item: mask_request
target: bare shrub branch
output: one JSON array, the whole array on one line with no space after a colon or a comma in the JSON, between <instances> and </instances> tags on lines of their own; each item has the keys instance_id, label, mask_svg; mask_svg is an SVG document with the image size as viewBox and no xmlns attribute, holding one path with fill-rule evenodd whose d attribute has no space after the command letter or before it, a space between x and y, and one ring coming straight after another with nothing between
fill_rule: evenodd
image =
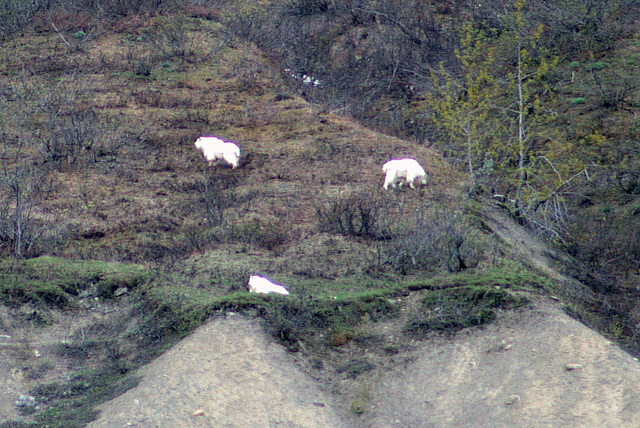
<instances>
[{"instance_id":1,"label":"bare shrub branch","mask_svg":"<svg viewBox=\"0 0 640 428\"><path fill-rule=\"evenodd\" d=\"M316 205L316 212L319 230L325 232L337 233L347 236L367 237L374 239L388 239L390 231L384 221L389 208L388 201L378 195L362 191L351 194L339 196L333 199L326 205Z\"/></svg>"}]
</instances>

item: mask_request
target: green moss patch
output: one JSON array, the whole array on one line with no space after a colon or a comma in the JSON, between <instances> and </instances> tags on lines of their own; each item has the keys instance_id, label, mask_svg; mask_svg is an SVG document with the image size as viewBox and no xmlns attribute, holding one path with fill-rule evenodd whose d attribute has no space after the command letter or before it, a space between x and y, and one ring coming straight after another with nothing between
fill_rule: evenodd
<instances>
[{"instance_id":1,"label":"green moss patch","mask_svg":"<svg viewBox=\"0 0 640 428\"><path fill-rule=\"evenodd\" d=\"M116 263L88 260L76 261L53 257L40 257L26 260L14 259L7 259L0 261L0 300L9 306L16 307L26 303L31 303L38 306L49 307L67 308L73 306L76 297L80 296L84 292L94 287L97 295L104 298L112 298L115 290L122 287L133 290L150 279L151 274L147 268L139 265Z\"/></svg>"},{"instance_id":2,"label":"green moss patch","mask_svg":"<svg viewBox=\"0 0 640 428\"><path fill-rule=\"evenodd\" d=\"M469 327L483 324L492 321L495 317L495 309L512 309L523 305L528 301L524 298L515 296L506 290L499 288L476 286L463 286L440 290L429 291L420 304L410 315L405 327L405 332L412 335L421 335L433 331L454 332Z\"/></svg>"}]
</instances>

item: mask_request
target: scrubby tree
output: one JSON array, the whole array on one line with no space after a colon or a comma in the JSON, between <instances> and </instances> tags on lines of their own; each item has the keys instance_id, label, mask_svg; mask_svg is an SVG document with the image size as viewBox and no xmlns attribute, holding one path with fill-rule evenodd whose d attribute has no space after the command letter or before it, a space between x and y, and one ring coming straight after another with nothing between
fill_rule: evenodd
<instances>
[{"instance_id":1,"label":"scrubby tree","mask_svg":"<svg viewBox=\"0 0 640 428\"><path fill-rule=\"evenodd\" d=\"M525 12L527 0L515 0L512 14L503 16L506 30L501 35L499 42L505 58L511 60L502 65L507 77L504 100L509 103L502 109L511 126L512 139L516 143L511 151L517 159L511 189L506 189L515 199L514 213L552 239L562 239L567 219L566 197L580 177L588 177L587 165L584 160L577 157L572 142L566 138L555 124L557 116L555 105L557 92L555 85L557 81L553 73L559 59L540 43L544 30L544 25L531 23Z\"/></svg>"},{"instance_id":2,"label":"scrubby tree","mask_svg":"<svg viewBox=\"0 0 640 428\"><path fill-rule=\"evenodd\" d=\"M38 204L53 190L53 180L48 167L42 165L38 165L34 158L26 153L24 142L12 142L10 137L4 131L1 136L2 142L0 181L0 245L17 257L27 256L43 236L47 229L42 213L37 211Z\"/></svg>"},{"instance_id":3,"label":"scrubby tree","mask_svg":"<svg viewBox=\"0 0 640 428\"><path fill-rule=\"evenodd\" d=\"M562 134L558 125L556 73L558 58L540 44L545 28L528 19L525 0L516 0L510 12L498 16L502 26L493 33L474 29L472 25L464 26L461 33L460 49L456 52L457 64L449 67L441 66L439 72L433 74L433 81L437 83L430 104L434 112L434 121L454 143L453 147L464 149L472 188L481 176L489 191L507 195L512 213L552 239L562 239L568 212L566 199L581 179L588 177L588 158L575 156L580 149Z\"/></svg>"},{"instance_id":4,"label":"scrubby tree","mask_svg":"<svg viewBox=\"0 0 640 428\"><path fill-rule=\"evenodd\" d=\"M460 48L456 50L456 56L460 69L458 73L448 71L444 61L440 63L439 68L431 73L433 89L433 95L427 99L433 112L435 123L443 128L450 141L445 144L446 150L465 154L467 170L469 175L471 193L474 189L485 164L493 162L491 154L493 148L504 132L503 128L487 127L487 121L495 106L500 91L494 75L495 49L489 45L487 36L484 31L474 29L471 24L464 24L461 34Z\"/></svg>"}]
</instances>

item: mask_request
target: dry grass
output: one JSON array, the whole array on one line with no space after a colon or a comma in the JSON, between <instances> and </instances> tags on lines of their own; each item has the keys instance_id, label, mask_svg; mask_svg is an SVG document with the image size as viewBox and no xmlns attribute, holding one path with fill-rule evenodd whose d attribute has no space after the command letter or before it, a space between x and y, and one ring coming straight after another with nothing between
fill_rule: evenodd
<instances>
[{"instance_id":1,"label":"dry grass","mask_svg":"<svg viewBox=\"0 0 640 428\"><path fill-rule=\"evenodd\" d=\"M420 160L431 175L431 184L418 199L410 192L382 196L403 199L408 214L421 209L421 204L457 193L462 180L430 148L368 130L353 120L324 110L291 93L281 82L281 74L268 59L248 45L234 41L232 48L224 43L218 24L189 21L191 46L195 56L189 60L170 58L155 66L148 77L135 75L133 53L150 52L155 47L145 39L145 31L160 24L152 18L136 22L135 29L123 33L99 32L78 51L61 50L64 44L58 35L52 32L18 38L0 48L12 61L3 65L7 80L22 76L43 86L62 78L90 95L87 101L101 117L117 117L122 129L142 136L139 143L120 152L114 161L87 162L55 173L60 190L43 204L57 222L68 226L68 239L63 246L48 251L69 257L96 258L142 262L175 260L206 251L215 251L240 244L251 251L265 251L276 262L269 265L293 273L313 274L312 263L298 263L300 252L329 266L336 265L325 274L332 276L367 270L358 264L358 257L368 258L375 250L369 243L357 243L342 259L324 248L325 239L317 235L316 206L348 192L378 192L383 178L380 167L390 157L413 156ZM209 177L232 181L235 202L224 210L224 228L206 231L202 211L197 208L203 182ZM217 134L238 142L244 152L240 169L233 171L219 164L208 168L192 146L197 135ZM200 227L208 237L201 237L201 248L193 248L192 235ZM38 63L54 53L51 65ZM25 73L20 64L38 64Z\"/></svg>"}]
</instances>

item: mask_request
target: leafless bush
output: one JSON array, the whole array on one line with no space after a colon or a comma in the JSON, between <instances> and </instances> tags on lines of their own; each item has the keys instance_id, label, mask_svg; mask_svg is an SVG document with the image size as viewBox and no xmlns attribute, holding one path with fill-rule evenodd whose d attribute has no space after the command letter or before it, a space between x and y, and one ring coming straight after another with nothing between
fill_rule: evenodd
<instances>
[{"instance_id":1,"label":"leafless bush","mask_svg":"<svg viewBox=\"0 0 640 428\"><path fill-rule=\"evenodd\" d=\"M326 12L328 9L328 0L288 0L285 4L284 9L286 13L299 17L304 16L308 16L312 15Z\"/></svg>"},{"instance_id":2,"label":"leafless bush","mask_svg":"<svg viewBox=\"0 0 640 428\"><path fill-rule=\"evenodd\" d=\"M46 234L55 232L55 228L51 228L43 214L38 209L38 205L53 190L54 184L50 171L46 166L36 164L32 158L25 154L21 147L11 147L7 140L3 138L2 169L0 173L0 245L17 257L22 257L31 254L38 243L44 239Z\"/></svg>"},{"instance_id":3,"label":"leafless bush","mask_svg":"<svg viewBox=\"0 0 640 428\"><path fill-rule=\"evenodd\" d=\"M234 35L252 42L259 42L264 36L263 28L268 24L268 15L264 6L257 3L246 4L236 9L236 13L225 16L224 24Z\"/></svg>"},{"instance_id":4,"label":"leafless bush","mask_svg":"<svg viewBox=\"0 0 640 428\"><path fill-rule=\"evenodd\" d=\"M170 11L183 6L187 2L184 0L78 0L73 2L72 7L108 15L125 16L142 13L146 13L162 11Z\"/></svg>"},{"instance_id":5,"label":"leafless bush","mask_svg":"<svg viewBox=\"0 0 640 428\"><path fill-rule=\"evenodd\" d=\"M262 217L256 216L249 216L233 227L233 236L234 240L255 245L266 249L270 251L277 251L292 239L292 224L280 219L269 216Z\"/></svg>"},{"instance_id":6,"label":"leafless bush","mask_svg":"<svg viewBox=\"0 0 640 428\"><path fill-rule=\"evenodd\" d=\"M9 37L24 30L31 22L35 14L41 7L41 1L5 1L0 2L0 35L3 38Z\"/></svg>"},{"instance_id":7,"label":"leafless bush","mask_svg":"<svg viewBox=\"0 0 640 428\"><path fill-rule=\"evenodd\" d=\"M252 91L259 91L260 93L264 90L259 83L259 73L261 72L261 68L257 60L249 53L248 53L231 62L232 74L242 85L242 89L249 92Z\"/></svg>"},{"instance_id":8,"label":"leafless bush","mask_svg":"<svg viewBox=\"0 0 640 428\"><path fill-rule=\"evenodd\" d=\"M33 149L36 144L29 132L19 133L29 125L31 119L26 94L21 92L9 90L0 97L0 247L18 257L28 256L37 252L38 245L47 241L53 242L61 227L54 227L45 211L40 208L41 202L54 190L55 184L49 163L42 164Z\"/></svg>"},{"instance_id":9,"label":"leafless bush","mask_svg":"<svg viewBox=\"0 0 640 428\"><path fill-rule=\"evenodd\" d=\"M381 249L385 256L384 262L391 265L393 269L405 274L413 270L429 270L446 269L450 272L456 272L477 266L482 256L479 233L465 217L462 212L452 212L443 207L436 210L426 210L416 213L415 221L410 225L406 225L394 231L394 238Z\"/></svg>"},{"instance_id":10,"label":"leafless bush","mask_svg":"<svg viewBox=\"0 0 640 428\"><path fill-rule=\"evenodd\" d=\"M145 33L145 38L149 40L154 47L154 51L162 52L163 61L171 58L176 57L184 60L193 54L194 38L188 27L188 23L187 19L181 16L171 16L158 21L152 30Z\"/></svg>"},{"instance_id":11,"label":"leafless bush","mask_svg":"<svg viewBox=\"0 0 640 428\"><path fill-rule=\"evenodd\" d=\"M235 192L235 180L229 177L224 177L222 173L216 175L215 167L206 166L206 170L204 180L196 184L199 195L197 203L200 213L204 216L206 223L210 226L219 226L224 222L225 210L233 206L238 203L238 198Z\"/></svg>"},{"instance_id":12,"label":"leafless bush","mask_svg":"<svg viewBox=\"0 0 640 428\"><path fill-rule=\"evenodd\" d=\"M53 88L39 87L33 88L33 93L24 96L26 102L34 105L33 110L25 112L26 117L20 127L34 141L43 159L57 168L73 165L81 161L90 162L113 161L122 149L133 146L145 139L144 132L137 133L132 129L125 129L126 124L121 117L102 115L86 103L87 91L81 84L71 80L61 82Z\"/></svg>"},{"instance_id":13,"label":"leafless bush","mask_svg":"<svg viewBox=\"0 0 640 428\"><path fill-rule=\"evenodd\" d=\"M389 201L378 194L362 191L333 198L327 205L316 205L316 212L319 230L325 232L337 233L347 236L367 237L374 239L388 239L390 235L389 225L386 220L389 212Z\"/></svg>"},{"instance_id":14,"label":"leafless bush","mask_svg":"<svg viewBox=\"0 0 640 428\"><path fill-rule=\"evenodd\" d=\"M126 56L126 60L129 66L129 69L138 76L144 76L142 77L150 76L152 72L163 60L163 55L159 52L154 51L150 52L142 49L131 48Z\"/></svg>"},{"instance_id":15,"label":"leafless bush","mask_svg":"<svg viewBox=\"0 0 640 428\"><path fill-rule=\"evenodd\" d=\"M204 253L207 249L211 248L212 244L219 242L222 240L215 229L206 226L200 223L191 223L183 226L181 230L181 234L185 247L190 251L194 251Z\"/></svg>"}]
</instances>

